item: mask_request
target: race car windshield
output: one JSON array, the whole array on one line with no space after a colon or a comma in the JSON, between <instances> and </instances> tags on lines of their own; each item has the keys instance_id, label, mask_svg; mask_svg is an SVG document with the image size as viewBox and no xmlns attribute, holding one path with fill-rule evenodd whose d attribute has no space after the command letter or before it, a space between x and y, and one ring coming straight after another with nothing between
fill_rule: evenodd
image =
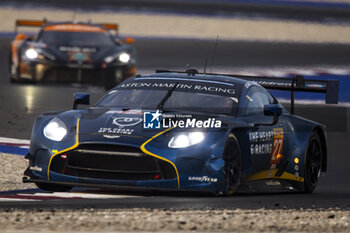
<instances>
[{"instance_id":1,"label":"race car windshield","mask_svg":"<svg viewBox=\"0 0 350 233\"><path fill-rule=\"evenodd\" d=\"M235 99L231 97L212 94L178 91L174 90L164 104L161 110L168 111L194 111L198 112L231 115L235 109ZM99 107L113 107L130 108L153 109L157 109L157 105L162 98L166 95L168 90L155 90L135 89L130 90L114 90L102 98L96 105Z\"/></svg>"},{"instance_id":2,"label":"race car windshield","mask_svg":"<svg viewBox=\"0 0 350 233\"><path fill-rule=\"evenodd\" d=\"M111 37L108 36L108 34L100 32L87 32L55 31L43 31L39 39L39 41L44 42L48 44L58 45L73 46L110 46L114 45L113 41L112 41Z\"/></svg>"}]
</instances>

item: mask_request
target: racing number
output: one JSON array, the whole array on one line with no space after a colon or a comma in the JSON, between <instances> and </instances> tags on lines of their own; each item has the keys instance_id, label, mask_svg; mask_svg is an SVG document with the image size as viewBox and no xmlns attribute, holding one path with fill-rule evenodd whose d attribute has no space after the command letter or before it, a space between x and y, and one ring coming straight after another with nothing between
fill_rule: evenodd
<instances>
[{"instance_id":1,"label":"racing number","mask_svg":"<svg viewBox=\"0 0 350 233\"><path fill-rule=\"evenodd\" d=\"M273 139L273 146L272 153L271 157L270 164L279 164L281 160L282 156L283 142L283 128L276 128L274 129L273 130L274 134Z\"/></svg>"}]
</instances>

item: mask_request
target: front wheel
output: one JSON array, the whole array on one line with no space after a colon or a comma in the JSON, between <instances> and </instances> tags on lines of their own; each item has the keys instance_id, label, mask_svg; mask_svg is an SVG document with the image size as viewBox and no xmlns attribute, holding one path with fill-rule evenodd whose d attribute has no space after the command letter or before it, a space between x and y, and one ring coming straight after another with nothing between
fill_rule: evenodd
<instances>
[{"instance_id":1,"label":"front wheel","mask_svg":"<svg viewBox=\"0 0 350 233\"><path fill-rule=\"evenodd\" d=\"M316 187L317 183L318 183L321 171L322 165L322 161L323 153L320 139L317 133L315 132L314 132L310 135L306 151L305 165L304 192L307 193L312 193Z\"/></svg>"},{"instance_id":2,"label":"front wheel","mask_svg":"<svg viewBox=\"0 0 350 233\"><path fill-rule=\"evenodd\" d=\"M232 194L238 187L240 183L241 173L241 153L239 144L237 139L233 134L229 134L225 145L224 154L223 158L225 162L224 169L225 178L226 186L226 194Z\"/></svg>"},{"instance_id":3,"label":"front wheel","mask_svg":"<svg viewBox=\"0 0 350 233\"><path fill-rule=\"evenodd\" d=\"M66 192L71 190L73 188L70 186L61 185L57 185L46 183L41 183L37 182L39 183L35 183L38 188L48 191L57 192Z\"/></svg>"}]
</instances>

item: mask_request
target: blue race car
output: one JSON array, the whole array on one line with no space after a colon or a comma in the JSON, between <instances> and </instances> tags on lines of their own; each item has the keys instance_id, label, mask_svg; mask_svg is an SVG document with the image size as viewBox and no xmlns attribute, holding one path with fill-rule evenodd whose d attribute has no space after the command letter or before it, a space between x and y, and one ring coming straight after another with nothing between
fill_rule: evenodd
<instances>
[{"instance_id":1,"label":"blue race car","mask_svg":"<svg viewBox=\"0 0 350 233\"><path fill-rule=\"evenodd\" d=\"M52 191L67 191L76 186L142 190L180 190L212 192L218 194L229 194L241 190L259 191L280 190L300 191L310 193L315 189L321 173L327 170L327 152L325 127L320 124L289 113L265 88L292 91L292 113L294 108L294 91L305 91L326 93L326 103L338 103L338 80L306 80L300 76L289 78L279 78L210 74L199 74L195 69L183 72L162 71L149 75L140 75L122 82L112 89L94 106L84 109L77 109L78 104L89 104L89 95L84 93L75 93L73 110L61 112L43 114L35 122L32 133L30 149L26 157L29 161L29 166L23 176L23 182L33 182L41 189Z\"/></svg>"}]
</instances>

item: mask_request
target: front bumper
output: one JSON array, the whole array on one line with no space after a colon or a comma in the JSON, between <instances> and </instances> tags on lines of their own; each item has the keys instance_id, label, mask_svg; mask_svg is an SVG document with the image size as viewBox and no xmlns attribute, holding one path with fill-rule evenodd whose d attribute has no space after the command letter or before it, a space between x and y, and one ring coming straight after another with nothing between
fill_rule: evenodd
<instances>
[{"instance_id":1,"label":"front bumper","mask_svg":"<svg viewBox=\"0 0 350 233\"><path fill-rule=\"evenodd\" d=\"M91 168L91 163L86 159L82 159L84 164L78 163L68 163L60 157L65 154L70 157L69 151L57 155L52 158L49 150L41 150L38 154L25 156L30 161L28 169L24 172L23 182L33 182L37 183L41 182L45 183L62 184L70 186L91 187L117 188L147 190L183 190L194 191L217 192L223 191L225 185L223 181L224 177L222 170L211 172L210 175L204 172L209 167L213 167L213 163L208 162L205 169L198 167L198 161L187 159L185 161L181 159L174 163L178 169L179 174L178 178L174 173L171 166L165 162L154 158L158 162L157 166L161 165L161 170L166 170L166 175L159 173L159 178L152 178L149 174L143 175L147 178L140 179L133 173L125 174L125 171L120 171L129 177L122 179L118 179L121 174L117 174L129 161L116 167L117 171L111 171L111 167L103 170L95 166ZM189 172L189 167L192 167L193 173ZM133 170L138 168L130 166ZM195 172L195 170L201 170L202 172ZM106 163L114 163L111 160ZM142 161L143 164L148 161ZM83 158L79 156L75 158ZM185 168L183 163L186 163ZM152 175L157 176L157 174Z\"/></svg>"}]
</instances>

